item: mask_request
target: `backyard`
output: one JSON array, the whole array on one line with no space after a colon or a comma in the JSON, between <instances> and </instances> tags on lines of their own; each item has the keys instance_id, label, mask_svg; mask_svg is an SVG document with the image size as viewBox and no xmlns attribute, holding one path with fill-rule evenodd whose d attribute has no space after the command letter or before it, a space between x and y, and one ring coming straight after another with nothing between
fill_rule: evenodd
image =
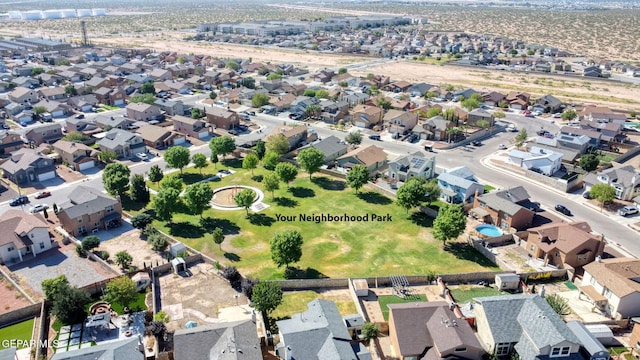
<instances>
[{"instance_id":1,"label":"backyard","mask_svg":"<svg viewBox=\"0 0 640 360\"><path fill-rule=\"evenodd\" d=\"M402 298L398 296L394 295L382 295L378 296L378 301L385 321L388 321L389 315L389 310L388 305L393 304L397 304L415 302L427 302L428 300L425 294L417 294L406 298Z\"/></svg>"},{"instance_id":2,"label":"backyard","mask_svg":"<svg viewBox=\"0 0 640 360\"><path fill-rule=\"evenodd\" d=\"M471 301L473 298L482 297L494 296L508 294L508 293L499 291L499 290L493 287L481 286L462 285L457 287L449 290L451 294L457 304L463 304Z\"/></svg>"},{"instance_id":3,"label":"backyard","mask_svg":"<svg viewBox=\"0 0 640 360\"><path fill-rule=\"evenodd\" d=\"M358 313L352 299L349 294L343 291L339 295L338 292L330 292L300 291L298 292L287 293L283 295L283 301L270 315L272 318L277 319L290 318L292 314L304 312L308 309L307 304L311 301L319 298L332 301L336 304L341 315L344 316Z\"/></svg>"},{"instance_id":4,"label":"backyard","mask_svg":"<svg viewBox=\"0 0 640 360\"><path fill-rule=\"evenodd\" d=\"M304 242L301 261L296 264L301 270L297 273L301 277L326 277L367 276L377 274L419 274L445 272L471 272L496 268L460 243L444 251L441 243L433 238L430 228L433 219L411 212L407 213L389 198L375 191L363 189L357 194L340 179L317 174L310 181L307 173L302 173L288 186L282 182L274 194L266 193L263 202L270 207L258 213L246 214L244 210L226 211L207 209L202 218L192 214L183 206L174 215L171 223L155 221L155 226L190 246L228 265L234 265L245 275L266 279L282 278L284 269L278 269L271 260L268 241L279 231L292 229L302 232ZM232 185L246 185L261 188L260 180L269 172L261 167L252 171L242 169L240 160L230 159L214 166L210 164L201 175L196 168L185 168L183 178L186 184L191 184L209 176L222 169L232 168L236 173L209 184L214 188ZM301 215L330 215L368 216L370 221L325 222L299 221ZM209 234L217 227L222 228L226 236L220 250ZM134 214L142 210L142 206L125 201L124 207ZM374 214L392 220L382 222ZM157 189L157 184L148 183L151 188ZM292 221L281 221L289 217Z\"/></svg>"},{"instance_id":5,"label":"backyard","mask_svg":"<svg viewBox=\"0 0 640 360\"><path fill-rule=\"evenodd\" d=\"M15 342L11 345L11 340L17 340L29 342L32 338L32 334L34 322L34 319L31 319L0 329L0 349L4 349L9 347L16 346Z\"/></svg>"}]
</instances>

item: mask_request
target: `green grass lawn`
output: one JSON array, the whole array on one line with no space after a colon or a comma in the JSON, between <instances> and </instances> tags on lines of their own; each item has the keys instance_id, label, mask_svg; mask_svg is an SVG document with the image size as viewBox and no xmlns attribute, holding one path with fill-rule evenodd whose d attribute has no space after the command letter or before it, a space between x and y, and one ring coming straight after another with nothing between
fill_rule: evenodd
<instances>
[{"instance_id":1,"label":"green grass lawn","mask_svg":"<svg viewBox=\"0 0 640 360\"><path fill-rule=\"evenodd\" d=\"M0 349L8 348L3 346L3 344L10 345L8 342L12 340L16 340L18 339L28 341L32 339L32 334L34 321L35 320L31 319L0 329Z\"/></svg>"},{"instance_id":2,"label":"green grass lawn","mask_svg":"<svg viewBox=\"0 0 640 360\"><path fill-rule=\"evenodd\" d=\"M277 319L290 318L292 314L304 312L308 309L307 305L309 302L318 298L330 300L334 302L343 316L358 313L353 302L354 301L345 301L322 296L314 291L300 291L296 292L284 294L282 303L270 314L270 317Z\"/></svg>"},{"instance_id":3,"label":"green grass lawn","mask_svg":"<svg viewBox=\"0 0 640 360\"><path fill-rule=\"evenodd\" d=\"M489 185L484 185L484 192L487 193L491 192L492 191L496 189L493 186Z\"/></svg>"},{"instance_id":4,"label":"green grass lawn","mask_svg":"<svg viewBox=\"0 0 640 360\"><path fill-rule=\"evenodd\" d=\"M456 302L459 304L463 304L468 302L477 297L481 297L494 296L503 294L507 294L496 289L492 287L474 287L466 285L467 286L460 286L456 288L450 289L451 294Z\"/></svg>"},{"instance_id":5,"label":"green grass lawn","mask_svg":"<svg viewBox=\"0 0 640 360\"><path fill-rule=\"evenodd\" d=\"M146 293L144 292L141 293L139 292L136 299L130 304L129 303L129 307L133 312L143 311L147 309L145 302ZM124 305L114 302L113 301L110 305L113 311L117 312L119 314L124 314ZM84 308L89 315L89 310L92 305L98 302L101 302L105 300L97 300L90 303Z\"/></svg>"},{"instance_id":6,"label":"green grass lawn","mask_svg":"<svg viewBox=\"0 0 640 360\"><path fill-rule=\"evenodd\" d=\"M417 294L419 300L412 299L410 300L406 300L397 296L393 295L384 295L378 296L378 301L385 321L388 321L389 314L389 310L388 305L393 304L413 302L427 302L428 300L425 294Z\"/></svg>"},{"instance_id":7,"label":"green grass lawn","mask_svg":"<svg viewBox=\"0 0 640 360\"><path fill-rule=\"evenodd\" d=\"M452 247L444 252L441 242L433 239L430 229L432 219L410 213L395 205L391 199L377 192L363 189L357 194L345 184L344 180L316 174L311 182L307 173L301 172L300 176L290 184L289 189L284 183L275 193L275 198L266 192L264 202L271 207L256 214L246 215L244 210L224 211L209 209L203 213L203 218L185 213L175 213L172 223L156 221L155 226L195 249L220 260L223 264L236 266L242 274L263 279L278 279L283 277L283 269L274 266L269 249L269 241L276 232L294 228L302 233L304 241L302 259L297 265L305 277L325 277L366 276L378 274L417 274L485 271L498 269L474 250L465 245ZM269 171L261 168L250 171L241 169L241 162L236 160L217 164L215 168L211 165L203 170L206 175L201 176L196 168L184 168L184 177L190 184L223 169L234 169L237 173L217 181L208 183L215 189L224 186L239 184L262 188L258 180ZM368 216L370 221L325 222L299 221L299 214L323 214L359 216ZM226 236L221 252L209 234L217 227L222 228ZM124 204L125 209L133 214L145 209L134 204ZM387 222L371 221L374 214L381 216L389 215L392 220ZM291 217L293 221L278 221L278 217ZM149 184L151 188L156 188L156 184ZM180 211L187 211L183 206Z\"/></svg>"}]
</instances>

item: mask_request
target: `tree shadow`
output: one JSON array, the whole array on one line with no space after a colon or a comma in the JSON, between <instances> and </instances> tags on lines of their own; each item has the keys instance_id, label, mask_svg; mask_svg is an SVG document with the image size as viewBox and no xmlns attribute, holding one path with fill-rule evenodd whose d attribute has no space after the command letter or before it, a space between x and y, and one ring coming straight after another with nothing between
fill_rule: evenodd
<instances>
[{"instance_id":1,"label":"tree shadow","mask_svg":"<svg viewBox=\"0 0 640 360\"><path fill-rule=\"evenodd\" d=\"M276 203L275 204L279 206L292 208L298 205L298 201L294 199L289 198L285 197L277 197L272 200Z\"/></svg>"},{"instance_id":2,"label":"tree shadow","mask_svg":"<svg viewBox=\"0 0 640 360\"><path fill-rule=\"evenodd\" d=\"M221 163L225 166L233 168L240 169L242 168L242 160L241 160L237 158L226 158L228 159L224 159Z\"/></svg>"},{"instance_id":3,"label":"tree shadow","mask_svg":"<svg viewBox=\"0 0 640 360\"><path fill-rule=\"evenodd\" d=\"M329 278L316 269L309 267L305 269L301 269L297 267L287 267L284 274L285 279L316 279Z\"/></svg>"},{"instance_id":4,"label":"tree shadow","mask_svg":"<svg viewBox=\"0 0 640 360\"><path fill-rule=\"evenodd\" d=\"M224 235L234 235L239 234L240 230L239 226L233 222L227 219L222 219L207 217L200 220L200 225L203 230L207 233L211 233L217 228L222 228Z\"/></svg>"},{"instance_id":5,"label":"tree shadow","mask_svg":"<svg viewBox=\"0 0 640 360\"><path fill-rule=\"evenodd\" d=\"M200 173L183 173L182 178L183 182L187 185L190 185L198 182L202 180L207 177L207 176L199 174Z\"/></svg>"},{"instance_id":6,"label":"tree shadow","mask_svg":"<svg viewBox=\"0 0 640 360\"><path fill-rule=\"evenodd\" d=\"M130 198L128 194L123 194L121 197L121 202L123 211L124 210L135 211L139 211L143 209L144 209L147 204L145 203L135 201Z\"/></svg>"},{"instance_id":7,"label":"tree shadow","mask_svg":"<svg viewBox=\"0 0 640 360\"><path fill-rule=\"evenodd\" d=\"M357 197L367 202L372 204L387 205L392 203L391 199L377 192L373 191L368 191L366 192L361 192L357 194Z\"/></svg>"},{"instance_id":8,"label":"tree shadow","mask_svg":"<svg viewBox=\"0 0 640 360\"><path fill-rule=\"evenodd\" d=\"M259 214L253 213L248 216L249 222L254 225L261 226L270 226L275 222L274 218L264 214Z\"/></svg>"},{"instance_id":9,"label":"tree shadow","mask_svg":"<svg viewBox=\"0 0 640 360\"><path fill-rule=\"evenodd\" d=\"M251 177L252 180L260 183L263 181L264 176L262 175L255 175Z\"/></svg>"},{"instance_id":10,"label":"tree shadow","mask_svg":"<svg viewBox=\"0 0 640 360\"><path fill-rule=\"evenodd\" d=\"M197 226L192 224L188 222L180 222L176 223L168 223L167 226L171 235L186 238L199 238L204 236L204 230L201 226Z\"/></svg>"},{"instance_id":11,"label":"tree shadow","mask_svg":"<svg viewBox=\"0 0 640 360\"><path fill-rule=\"evenodd\" d=\"M415 224L422 227L432 227L434 219L431 217L421 212L415 212L410 215L410 220Z\"/></svg>"},{"instance_id":12,"label":"tree shadow","mask_svg":"<svg viewBox=\"0 0 640 360\"><path fill-rule=\"evenodd\" d=\"M300 198L306 198L313 197L315 196L315 192L313 189L301 187L291 187L287 190L294 196Z\"/></svg>"},{"instance_id":13,"label":"tree shadow","mask_svg":"<svg viewBox=\"0 0 640 360\"><path fill-rule=\"evenodd\" d=\"M230 261L233 262L238 262L242 259L241 258L238 254L234 253L225 252L224 257Z\"/></svg>"},{"instance_id":14,"label":"tree shadow","mask_svg":"<svg viewBox=\"0 0 640 360\"><path fill-rule=\"evenodd\" d=\"M496 265L467 243L457 242L452 242L450 243L445 243L444 250L454 255L456 258L473 262L485 267L496 267Z\"/></svg>"},{"instance_id":15,"label":"tree shadow","mask_svg":"<svg viewBox=\"0 0 640 360\"><path fill-rule=\"evenodd\" d=\"M345 181L333 179L331 179L327 177L316 177L312 179L312 182L317 185L326 190L344 190L346 186Z\"/></svg>"}]
</instances>

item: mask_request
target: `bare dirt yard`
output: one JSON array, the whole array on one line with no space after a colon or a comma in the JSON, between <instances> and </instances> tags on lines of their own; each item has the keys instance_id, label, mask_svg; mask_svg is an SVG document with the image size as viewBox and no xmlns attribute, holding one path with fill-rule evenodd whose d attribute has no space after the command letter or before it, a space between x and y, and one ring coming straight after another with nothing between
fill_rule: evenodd
<instances>
[{"instance_id":1,"label":"bare dirt yard","mask_svg":"<svg viewBox=\"0 0 640 360\"><path fill-rule=\"evenodd\" d=\"M161 264L166 262L166 257L163 257L162 254L152 250L151 245L140 238L140 231L136 229L127 232L117 237L101 242L99 248L96 250L107 251L110 255L110 263L114 269L119 270L117 266L113 262L116 253L122 251L126 251L132 256L133 260L132 265L140 269L151 266L152 265Z\"/></svg>"},{"instance_id":2,"label":"bare dirt yard","mask_svg":"<svg viewBox=\"0 0 640 360\"><path fill-rule=\"evenodd\" d=\"M0 277L0 299L2 299L2 305L0 308L0 314L3 314L22 308L31 304L8 280L3 277Z\"/></svg>"}]
</instances>

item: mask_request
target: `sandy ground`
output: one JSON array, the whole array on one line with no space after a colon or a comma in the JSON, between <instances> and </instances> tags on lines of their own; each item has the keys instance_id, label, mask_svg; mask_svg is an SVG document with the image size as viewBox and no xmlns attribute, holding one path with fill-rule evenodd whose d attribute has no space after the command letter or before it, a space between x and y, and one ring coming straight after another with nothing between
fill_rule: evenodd
<instances>
[{"instance_id":1,"label":"sandy ground","mask_svg":"<svg viewBox=\"0 0 640 360\"><path fill-rule=\"evenodd\" d=\"M115 258L115 254L121 251L125 250L132 256L133 260L132 265L142 269L145 264L148 268L153 263L154 267L156 263L161 264L166 262L166 258L162 257L162 254L152 250L151 245L145 241L140 239L140 231L136 229L128 232L116 238L101 242L98 250L108 251L110 255L110 260L113 267L119 271L118 266L112 263Z\"/></svg>"},{"instance_id":2,"label":"sandy ground","mask_svg":"<svg viewBox=\"0 0 640 360\"><path fill-rule=\"evenodd\" d=\"M0 299L2 299L2 305L0 308L0 314L6 313L22 308L31 304L19 291L4 278L0 276Z\"/></svg>"}]
</instances>

